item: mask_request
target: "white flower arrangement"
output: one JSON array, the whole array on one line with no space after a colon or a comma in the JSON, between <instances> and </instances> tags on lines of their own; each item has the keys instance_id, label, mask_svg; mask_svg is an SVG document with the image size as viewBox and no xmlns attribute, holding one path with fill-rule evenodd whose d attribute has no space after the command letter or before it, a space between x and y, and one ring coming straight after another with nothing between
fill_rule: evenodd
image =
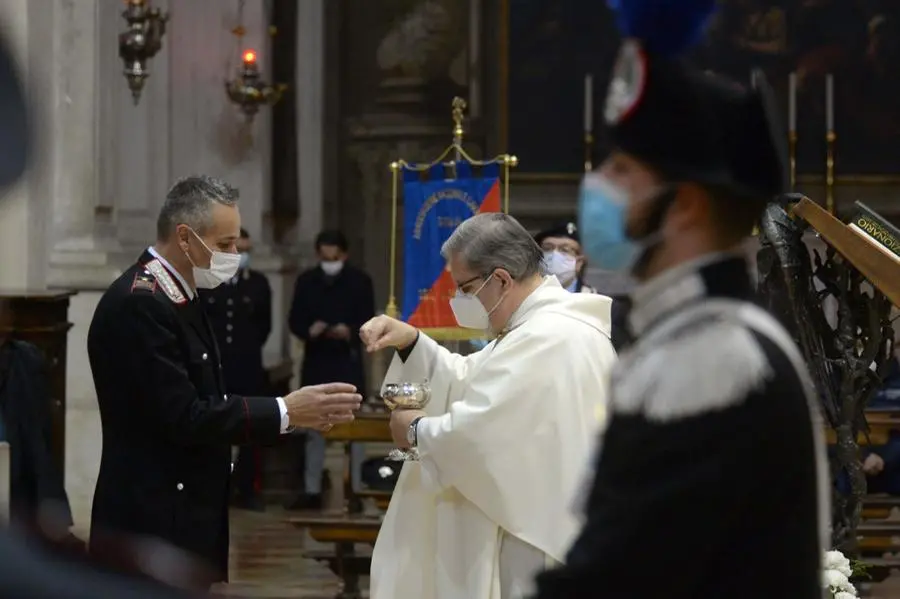
<instances>
[{"instance_id":1,"label":"white flower arrangement","mask_svg":"<svg viewBox=\"0 0 900 599\"><path fill-rule=\"evenodd\" d=\"M849 579L853 575L853 571L850 560L840 551L832 550L825 553L823 576L823 587L829 591L833 599L856 599L858 595L856 590Z\"/></svg>"}]
</instances>

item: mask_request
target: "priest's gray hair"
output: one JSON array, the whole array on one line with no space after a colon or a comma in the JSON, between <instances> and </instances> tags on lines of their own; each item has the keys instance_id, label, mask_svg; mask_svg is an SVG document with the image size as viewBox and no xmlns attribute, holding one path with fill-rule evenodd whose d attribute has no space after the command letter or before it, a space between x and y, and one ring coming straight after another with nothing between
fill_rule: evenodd
<instances>
[{"instance_id":1,"label":"priest's gray hair","mask_svg":"<svg viewBox=\"0 0 900 599\"><path fill-rule=\"evenodd\" d=\"M235 206L240 196L237 188L217 178L205 175L195 175L180 179L171 188L160 211L157 223L157 237L159 241L167 241L178 224L185 224L201 235L212 223L212 207L216 204Z\"/></svg>"},{"instance_id":2,"label":"priest's gray hair","mask_svg":"<svg viewBox=\"0 0 900 599\"><path fill-rule=\"evenodd\" d=\"M442 246L441 254L447 261L453 256L460 256L468 268L482 276L487 276L500 267L508 271L514 280L523 280L542 272L543 262L543 252L530 233L513 217L502 213L482 213L474 216L462 222Z\"/></svg>"}]
</instances>

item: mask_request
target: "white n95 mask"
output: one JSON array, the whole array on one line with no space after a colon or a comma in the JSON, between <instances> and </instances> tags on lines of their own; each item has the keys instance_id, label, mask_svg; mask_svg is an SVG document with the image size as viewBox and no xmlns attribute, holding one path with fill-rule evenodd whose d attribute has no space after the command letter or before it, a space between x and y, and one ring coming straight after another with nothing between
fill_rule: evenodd
<instances>
[{"instance_id":1,"label":"white n95 mask","mask_svg":"<svg viewBox=\"0 0 900 599\"><path fill-rule=\"evenodd\" d=\"M544 252L544 264L547 274L556 276L560 283L565 287L571 284L576 279L576 271L577 259L573 256L561 252L557 250Z\"/></svg>"},{"instance_id":2,"label":"white n95 mask","mask_svg":"<svg viewBox=\"0 0 900 599\"><path fill-rule=\"evenodd\" d=\"M197 233L191 230L194 235L211 255L209 268L200 268L194 265L192 260L194 281L198 289L213 289L217 287L221 284L232 279L237 272L241 264L241 255L211 250L199 236ZM189 254L187 259L191 260Z\"/></svg>"},{"instance_id":3,"label":"white n95 mask","mask_svg":"<svg viewBox=\"0 0 900 599\"><path fill-rule=\"evenodd\" d=\"M490 311L487 310L477 296L484 288L493 276L493 272L476 291L470 294L462 293L459 289L454 297L450 299L450 307L459 326L465 328L484 330L490 330L490 316L499 305L505 295L502 296Z\"/></svg>"}]
</instances>

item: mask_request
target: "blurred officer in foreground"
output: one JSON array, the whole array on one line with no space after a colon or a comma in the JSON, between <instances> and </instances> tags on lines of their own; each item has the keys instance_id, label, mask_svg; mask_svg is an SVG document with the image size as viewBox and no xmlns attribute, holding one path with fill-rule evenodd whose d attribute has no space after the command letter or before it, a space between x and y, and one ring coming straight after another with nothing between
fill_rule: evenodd
<instances>
[{"instance_id":1,"label":"blurred officer in foreground","mask_svg":"<svg viewBox=\"0 0 900 599\"><path fill-rule=\"evenodd\" d=\"M782 190L785 169L782 130L774 120L770 90L760 73L752 89L696 70L678 58L714 9L715 0L620 0L617 11L624 38L612 75L604 112L614 148L599 170L585 178L579 201L579 225L589 261L601 268L630 271L638 282L628 322L637 340L623 353L611 379L609 410L590 483L581 499L585 521L562 566L538 576L539 598L638 597L642 599L757 598L760 590L777 599L821 599L820 565L829 536L828 479L819 409L803 359L790 336L771 315L754 305L754 290L739 246L751 232L767 201ZM651 577L634 578L634 568L654 555Z\"/></svg>"},{"instance_id":2,"label":"blurred officer in foreground","mask_svg":"<svg viewBox=\"0 0 900 599\"><path fill-rule=\"evenodd\" d=\"M132 534L162 539L207 562L211 569L210 579L198 582L199 589L227 579L229 537L228 510L232 445L271 442L294 427L327 430L336 423L350 421L362 398L352 384L334 383L302 388L282 398L245 396L227 393L218 343L196 290L214 288L236 276L240 261L236 246L241 228L236 189L213 177L195 176L179 180L169 192L158 217L157 242L114 282L100 299L88 332L88 351L101 414L103 447L93 506L90 551L101 558L118 550L106 542L108 535Z\"/></svg>"},{"instance_id":3,"label":"blurred officer in foreground","mask_svg":"<svg viewBox=\"0 0 900 599\"><path fill-rule=\"evenodd\" d=\"M242 228L236 246L241 259L236 275L214 289L198 289L201 302L208 316L221 352L226 391L240 395L253 395L267 392L269 384L263 361L263 348L272 328L272 298L270 286L264 274L250 268L251 240L248 232ZM258 510L265 508L259 495L263 468L261 447L245 444L240 448L233 474L236 491L236 507Z\"/></svg>"}]
</instances>

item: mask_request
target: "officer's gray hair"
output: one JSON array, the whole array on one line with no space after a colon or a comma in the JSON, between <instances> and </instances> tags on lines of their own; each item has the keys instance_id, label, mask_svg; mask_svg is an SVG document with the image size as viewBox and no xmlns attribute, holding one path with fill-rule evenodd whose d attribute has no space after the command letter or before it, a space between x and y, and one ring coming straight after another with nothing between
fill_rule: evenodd
<instances>
[{"instance_id":1,"label":"officer's gray hair","mask_svg":"<svg viewBox=\"0 0 900 599\"><path fill-rule=\"evenodd\" d=\"M216 204L235 206L239 197L238 189L219 179L204 175L195 175L180 179L171 188L160 211L157 223L157 238L161 241L167 240L179 224L186 224L201 235L212 223L212 207Z\"/></svg>"},{"instance_id":2,"label":"officer's gray hair","mask_svg":"<svg viewBox=\"0 0 900 599\"><path fill-rule=\"evenodd\" d=\"M543 261L543 252L528 232L514 217L501 213L482 213L474 216L462 222L443 245L440 253L448 261L452 256L460 256L468 268L482 276L487 276L500 267L508 271L514 280L522 280L541 272Z\"/></svg>"}]
</instances>

